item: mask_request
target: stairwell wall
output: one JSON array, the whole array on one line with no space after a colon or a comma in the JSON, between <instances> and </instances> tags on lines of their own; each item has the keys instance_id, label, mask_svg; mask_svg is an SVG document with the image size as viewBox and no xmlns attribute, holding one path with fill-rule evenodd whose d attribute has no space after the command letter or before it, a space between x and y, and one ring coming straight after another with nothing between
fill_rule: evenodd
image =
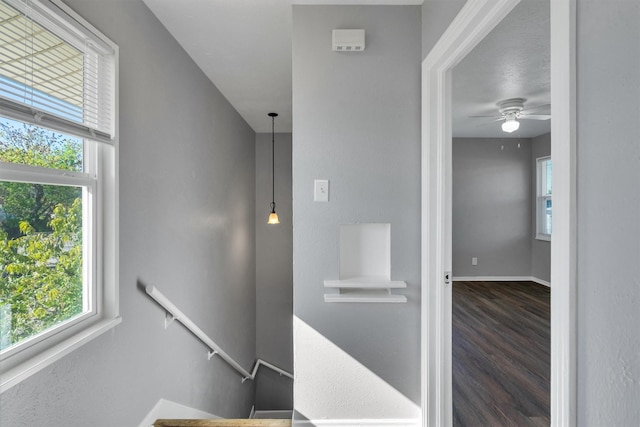
<instances>
[{"instance_id":1,"label":"stairwell wall","mask_svg":"<svg viewBox=\"0 0 640 427\"><path fill-rule=\"evenodd\" d=\"M152 283L242 365L250 369L255 359L255 133L234 109L140 0L116 1L65 0L67 4L120 46L120 143L118 164L120 175L120 304L123 323L0 395L0 426L137 426L161 398L225 417L247 417L254 397L253 381L241 383L240 375L218 358L207 360L207 349L177 322L164 330L164 311L138 287Z\"/></svg>"}]
</instances>

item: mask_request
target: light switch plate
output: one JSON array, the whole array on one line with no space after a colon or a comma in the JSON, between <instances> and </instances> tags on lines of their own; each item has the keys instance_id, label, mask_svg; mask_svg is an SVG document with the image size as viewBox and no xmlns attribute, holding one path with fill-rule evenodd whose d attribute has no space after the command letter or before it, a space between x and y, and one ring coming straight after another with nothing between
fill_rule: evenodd
<instances>
[{"instance_id":1,"label":"light switch plate","mask_svg":"<svg viewBox=\"0 0 640 427\"><path fill-rule=\"evenodd\" d=\"M314 182L314 201L319 202L329 202L329 180L320 180L316 179Z\"/></svg>"}]
</instances>

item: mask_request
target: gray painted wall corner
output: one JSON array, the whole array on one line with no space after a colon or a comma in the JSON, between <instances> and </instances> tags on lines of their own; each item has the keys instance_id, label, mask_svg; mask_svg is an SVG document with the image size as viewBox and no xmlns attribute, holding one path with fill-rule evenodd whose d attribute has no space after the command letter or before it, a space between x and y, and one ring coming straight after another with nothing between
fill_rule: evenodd
<instances>
[{"instance_id":1,"label":"gray painted wall corner","mask_svg":"<svg viewBox=\"0 0 640 427\"><path fill-rule=\"evenodd\" d=\"M255 140L256 171L255 175L256 195L256 212L255 217L256 241L256 356L293 373L293 281L292 174L292 135L288 133L276 133L275 138L275 195L276 209L280 221L279 225L266 225L272 195L271 156L272 134L258 133ZM262 368L256 382L256 409L292 409L293 393L293 380ZM269 119L265 113L265 121ZM278 126L276 117L276 131Z\"/></svg>"}]
</instances>

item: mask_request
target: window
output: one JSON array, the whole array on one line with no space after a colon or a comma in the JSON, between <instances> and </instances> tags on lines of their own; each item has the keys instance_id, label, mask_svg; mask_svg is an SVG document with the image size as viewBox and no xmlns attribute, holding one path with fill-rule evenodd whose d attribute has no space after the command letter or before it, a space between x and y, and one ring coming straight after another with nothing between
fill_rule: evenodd
<instances>
[{"instance_id":1,"label":"window","mask_svg":"<svg viewBox=\"0 0 640 427\"><path fill-rule=\"evenodd\" d=\"M552 161L550 157L537 158L537 208L536 213L537 221L537 226L536 239L550 241L552 232Z\"/></svg>"},{"instance_id":2,"label":"window","mask_svg":"<svg viewBox=\"0 0 640 427\"><path fill-rule=\"evenodd\" d=\"M118 323L117 282L117 180L115 163L117 146L115 114L117 47L58 0L0 0L0 360L2 368L0 388L2 392Z\"/></svg>"}]
</instances>

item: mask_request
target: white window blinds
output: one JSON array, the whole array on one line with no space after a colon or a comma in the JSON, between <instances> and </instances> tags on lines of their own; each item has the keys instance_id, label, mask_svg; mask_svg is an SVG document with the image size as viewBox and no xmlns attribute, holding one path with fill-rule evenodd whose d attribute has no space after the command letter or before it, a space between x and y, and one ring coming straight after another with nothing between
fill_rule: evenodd
<instances>
[{"instance_id":1,"label":"white window blinds","mask_svg":"<svg viewBox=\"0 0 640 427\"><path fill-rule=\"evenodd\" d=\"M0 0L0 114L10 118L27 122L77 136L103 142L111 142L114 136L114 89L113 84L115 68L113 49L70 17L65 21L59 18L60 13L52 14L48 8L55 7L53 3L28 0Z\"/></svg>"}]
</instances>

